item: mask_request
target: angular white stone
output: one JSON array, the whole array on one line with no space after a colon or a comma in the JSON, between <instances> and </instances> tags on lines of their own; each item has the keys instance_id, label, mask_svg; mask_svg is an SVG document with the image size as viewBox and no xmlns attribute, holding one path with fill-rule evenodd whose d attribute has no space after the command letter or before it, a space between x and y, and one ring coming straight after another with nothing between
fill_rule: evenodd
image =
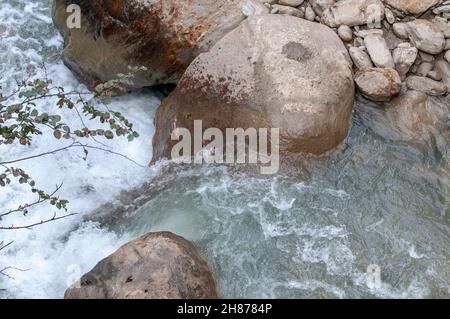
<instances>
[{"instance_id":1,"label":"angular white stone","mask_svg":"<svg viewBox=\"0 0 450 319\"><path fill-rule=\"evenodd\" d=\"M369 55L376 66L382 68L390 68L395 69L395 64L393 58L385 40L384 37L378 34L370 34L364 39L364 43L367 49Z\"/></svg>"}]
</instances>

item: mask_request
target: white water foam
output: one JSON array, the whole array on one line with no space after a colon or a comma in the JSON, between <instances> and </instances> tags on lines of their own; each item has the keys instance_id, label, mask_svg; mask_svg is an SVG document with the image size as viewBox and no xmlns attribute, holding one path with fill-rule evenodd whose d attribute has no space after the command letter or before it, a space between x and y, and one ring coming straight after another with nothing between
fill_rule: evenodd
<instances>
[{"instance_id":1,"label":"white water foam","mask_svg":"<svg viewBox=\"0 0 450 319\"><path fill-rule=\"evenodd\" d=\"M85 162L81 149L75 149L16 164L36 180L38 187L51 192L57 184L64 184L58 195L69 200L69 212L79 215L37 227L33 230L1 231L0 241L15 242L0 254L0 268L10 266L20 269L11 269L6 272L11 278L0 276L0 287L7 290L0 292L0 297L30 298L61 298L67 286L83 273L88 271L99 261L131 238L122 237L102 229L93 223L82 221L82 217L100 205L114 199L120 191L132 188L147 180L157 168L147 167L152 155L151 140L154 131L153 124L153 113L160 100L151 94L135 93L115 99L109 107L123 113L134 125L134 129L140 133L140 137L131 143L122 138L104 142L110 150L128 156L143 166L139 166L122 157L101 151L91 150ZM37 2L19 1L9 4L2 1L0 5L0 59L1 83L5 89L11 88L16 78L21 79L29 73L34 77L44 77L42 63L49 60L46 65L48 76L56 86L62 86L67 90L86 90L55 55L61 51L63 40L53 28L49 12L51 1L41 1ZM55 140L51 134L35 138L31 146L0 146L0 161L11 160L60 148L71 143ZM27 187L14 184L10 187L0 188L0 206L3 212L36 199ZM0 224L4 226L30 224L53 216L54 209L47 204L31 209L26 217L21 214L15 214L2 220ZM74 127L81 127L80 121L75 112L56 109L55 99L38 103L39 110L61 115L64 121ZM96 127L100 124L87 122L87 126Z\"/></svg>"}]
</instances>

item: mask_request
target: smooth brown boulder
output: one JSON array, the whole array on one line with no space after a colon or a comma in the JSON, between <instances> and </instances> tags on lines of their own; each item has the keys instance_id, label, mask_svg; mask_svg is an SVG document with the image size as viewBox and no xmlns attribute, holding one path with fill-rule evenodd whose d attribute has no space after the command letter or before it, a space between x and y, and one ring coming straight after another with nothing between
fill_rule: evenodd
<instances>
[{"instance_id":1,"label":"smooth brown boulder","mask_svg":"<svg viewBox=\"0 0 450 319\"><path fill-rule=\"evenodd\" d=\"M101 261L89 272L81 277L79 289L75 286L68 289L65 294L65 299L208 299L217 298L215 282L206 262L194 246L188 241L172 233L166 232L149 233L124 245L114 253Z\"/></svg>"},{"instance_id":2,"label":"smooth brown boulder","mask_svg":"<svg viewBox=\"0 0 450 319\"><path fill-rule=\"evenodd\" d=\"M193 132L193 120L203 120L203 128L217 128L224 132L226 128L280 128L280 153L307 153L319 155L333 149L345 140L349 131L354 100L354 83L352 77L352 64L346 48L335 32L326 26L289 16L275 15L263 15L249 18L215 45L210 51L199 56L187 70L176 89L158 108L156 118L156 133L154 139L154 161L165 157L170 158L172 148L177 141L171 141L171 132L176 128L186 128Z\"/></svg>"},{"instance_id":3,"label":"smooth brown boulder","mask_svg":"<svg viewBox=\"0 0 450 319\"><path fill-rule=\"evenodd\" d=\"M371 68L362 70L356 73L355 78L356 84L362 95L373 101L381 102L384 101L389 101L396 95L400 93L401 87L401 80L397 71L390 68Z\"/></svg>"},{"instance_id":4,"label":"smooth brown boulder","mask_svg":"<svg viewBox=\"0 0 450 319\"><path fill-rule=\"evenodd\" d=\"M194 0L190 1L160 0L149 1L143 0L121 0L111 1L89 0L55 0L53 6L53 20L65 38L64 62L82 81L93 87L98 83L116 78L118 73L128 74L128 66L146 66L149 70L148 74L142 74L135 80L134 87L140 87L161 84L176 83L190 63L200 53L206 51L227 33L235 28L245 17L241 10L241 0ZM82 21L80 29L69 29L66 22L69 15L66 11L68 4L78 4L82 10Z\"/></svg>"}]
</instances>

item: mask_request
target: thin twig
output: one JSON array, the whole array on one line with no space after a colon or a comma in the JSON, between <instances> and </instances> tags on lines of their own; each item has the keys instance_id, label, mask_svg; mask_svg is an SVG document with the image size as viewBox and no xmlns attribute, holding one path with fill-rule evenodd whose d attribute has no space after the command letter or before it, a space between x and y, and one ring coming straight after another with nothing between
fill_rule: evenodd
<instances>
[{"instance_id":1,"label":"thin twig","mask_svg":"<svg viewBox=\"0 0 450 319\"><path fill-rule=\"evenodd\" d=\"M25 161L36 158L48 155L54 154L61 151L66 150L69 148L73 147L76 142L73 142L71 145L57 149L39 154L26 157L15 160L0 162L1 165L6 165L15 163Z\"/></svg>"},{"instance_id":2,"label":"thin twig","mask_svg":"<svg viewBox=\"0 0 450 319\"><path fill-rule=\"evenodd\" d=\"M1 243L0 241L0 250L2 250L11 245L14 241L10 241L9 243L5 244L4 244L3 240Z\"/></svg>"},{"instance_id":3,"label":"thin twig","mask_svg":"<svg viewBox=\"0 0 450 319\"><path fill-rule=\"evenodd\" d=\"M80 147L84 149L92 149L99 150L115 155L119 156L126 159L131 162L143 168L145 168L145 166L139 163L125 155L111 150L86 144L82 144L81 142L76 141L71 144L67 146L61 148L46 152L22 158L15 160L0 162L0 165L4 165L16 163L25 161L48 155L50 155L76 147Z\"/></svg>"},{"instance_id":4,"label":"thin twig","mask_svg":"<svg viewBox=\"0 0 450 319\"><path fill-rule=\"evenodd\" d=\"M0 226L0 230L13 230L26 229L30 230L34 227L45 224L51 222L66 218L77 214L73 213L65 215L58 217L57 218L56 213L54 213L54 215L51 219L43 220L39 222L32 224L21 226L15 226L13 225L8 227Z\"/></svg>"},{"instance_id":5,"label":"thin twig","mask_svg":"<svg viewBox=\"0 0 450 319\"><path fill-rule=\"evenodd\" d=\"M22 269L15 267L9 266L0 270L0 274L10 279L14 280L15 278L6 273L7 270L14 270L24 272L30 270L28 269ZM0 290L2 290L1 288ZM4 288L3 290L5 290Z\"/></svg>"},{"instance_id":6,"label":"thin twig","mask_svg":"<svg viewBox=\"0 0 450 319\"><path fill-rule=\"evenodd\" d=\"M131 162L143 168L146 166L140 164L131 158L123 154L119 153L103 148L97 146L93 146L76 141L69 145L50 151L35 155L25 157L14 160L8 161L0 162L0 165L5 165L17 163L26 161L40 157L50 155L76 147L80 147L84 149L92 149L101 151L122 157Z\"/></svg>"},{"instance_id":7,"label":"thin twig","mask_svg":"<svg viewBox=\"0 0 450 319\"><path fill-rule=\"evenodd\" d=\"M128 161L132 162L138 166L142 168L145 168L146 166L139 163L125 155L117 152L99 147L86 145L82 145L80 142L80 145L74 145L74 147L83 147L83 148L99 150L121 157L128 160Z\"/></svg>"}]
</instances>

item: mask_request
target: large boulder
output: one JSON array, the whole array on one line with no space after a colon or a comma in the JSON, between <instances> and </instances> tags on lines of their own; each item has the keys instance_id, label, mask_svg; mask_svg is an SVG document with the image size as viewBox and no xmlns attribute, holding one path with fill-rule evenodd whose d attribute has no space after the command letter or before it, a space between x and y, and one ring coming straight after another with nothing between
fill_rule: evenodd
<instances>
[{"instance_id":1,"label":"large boulder","mask_svg":"<svg viewBox=\"0 0 450 319\"><path fill-rule=\"evenodd\" d=\"M114 253L98 263L91 271L82 276L78 286L74 286L68 289L65 294L65 299L208 299L217 298L215 282L206 262L193 245L183 238L168 232L160 232L158 233L149 233L123 246Z\"/></svg>"},{"instance_id":2,"label":"large boulder","mask_svg":"<svg viewBox=\"0 0 450 319\"><path fill-rule=\"evenodd\" d=\"M176 88L158 109L156 117L156 133L154 139L154 161L164 157L170 158L171 149L176 142L171 140L171 132L176 128L186 128L193 132L193 120L203 120L203 128L217 128L224 132L226 128L280 128L280 153L301 153L322 154L333 149L345 140L349 130L354 99L354 83L352 77L352 63L345 47L337 35L326 26L289 16L273 15L263 15L249 18L215 45L209 52L200 55L189 67Z\"/></svg>"},{"instance_id":3,"label":"large boulder","mask_svg":"<svg viewBox=\"0 0 450 319\"><path fill-rule=\"evenodd\" d=\"M385 4L389 5L394 8L404 12L405 13L407 13L415 15L419 15L423 13L440 2L440 0L384 0Z\"/></svg>"},{"instance_id":4,"label":"large boulder","mask_svg":"<svg viewBox=\"0 0 450 319\"><path fill-rule=\"evenodd\" d=\"M105 81L115 78L118 73L128 73L128 66L146 66L150 72L140 75L135 82L135 87L172 83L176 83L190 63L200 53L206 51L221 38L245 19L241 9L241 0L196 0L188 1L166 0L121 0L111 1L89 0L54 0L53 17L55 23L65 38L64 60L67 66L83 81L92 87L100 81ZM66 22L69 15L66 11L69 4L78 4L82 10L82 21L80 29L69 29Z\"/></svg>"}]
</instances>

